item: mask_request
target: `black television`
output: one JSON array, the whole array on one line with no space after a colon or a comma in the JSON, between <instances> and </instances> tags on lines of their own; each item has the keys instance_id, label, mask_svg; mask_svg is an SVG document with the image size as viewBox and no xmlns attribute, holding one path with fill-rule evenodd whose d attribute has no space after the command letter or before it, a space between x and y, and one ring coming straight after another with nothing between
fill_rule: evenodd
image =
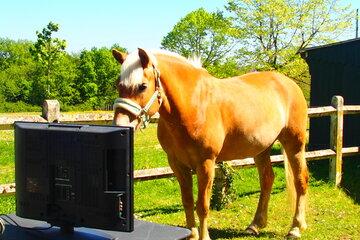
<instances>
[{"instance_id":1,"label":"black television","mask_svg":"<svg viewBox=\"0 0 360 240\"><path fill-rule=\"evenodd\" d=\"M20 217L44 221L54 226L60 227L62 231L73 231L74 227L85 227L116 231L130 232L134 230L133 204L133 129L129 127L61 124L22 122L15 122L14 126L15 144L15 170L16 192L16 215Z\"/></svg>"}]
</instances>

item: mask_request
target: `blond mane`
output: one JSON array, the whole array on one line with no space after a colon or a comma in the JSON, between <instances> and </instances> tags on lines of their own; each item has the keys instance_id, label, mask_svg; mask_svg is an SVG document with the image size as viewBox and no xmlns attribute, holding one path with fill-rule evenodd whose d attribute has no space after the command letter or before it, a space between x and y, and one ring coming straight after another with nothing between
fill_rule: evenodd
<instances>
[{"instance_id":1,"label":"blond mane","mask_svg":"<svg viewBox=\"0 0 360 240\"><path fill-rule=\"evenodd\" d=\"M143 70L137 50L130 53L126 58L121 67L121 73L120 82L130 88L134 88L137 85L142 83ZM201 57L195 55L190 58L186 58L176 53L167 50L161 49L155 50L145 50L153 63L157 66L157 60L154 54L161 54L177 58L190 64L196 68L202 69Z\"/></svg>"}]
</instances>

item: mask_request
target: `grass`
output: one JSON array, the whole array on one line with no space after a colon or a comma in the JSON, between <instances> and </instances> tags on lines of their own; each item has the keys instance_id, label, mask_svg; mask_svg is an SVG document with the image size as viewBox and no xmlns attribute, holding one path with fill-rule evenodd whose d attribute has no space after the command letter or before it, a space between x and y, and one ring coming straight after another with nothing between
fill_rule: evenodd
<instances>
[{"instance_id":1,"label":"grass","mask_svg":"<svg viewBox=\"0 0 360 240\"><path fill-rule=\"evenodd\" d=\"M3 130L1 131L0 132L0 184L14 182L14 150L13 131L11 130Z\"/></svg>"},{"instance_id":2,"label":"grass","mask_svg":"<svg viewBox=\"0 0 360 240\"><path fill-rule=\"evenodd\" d=\"M157 128L157 124L150 124L148 128L142 131L137 131L135 136L134 143L134 169L144 169L160 167L168 166L166 154L162 149L158 141L156 136Z\"/></svg>"},{"instance_id":3,"label":"grass","mask_svg":"<svg viewBox=\"0 0 360 240\"><path fill-rule=\"evenodd\" d=\"M360 239L360 161L358 157L353 159L346 159L343 166L344 171L342 188L336 189L327 183L328 161L309 162L309 168L311 173L307 217L309 228L303 234L303 239ZM287 206L284 175L284 168L279 165L274 167L276 177L269 207L269 224L261 233L259 237L254 238L246 235L243 230L251 221L256 208L259 195L259 186L256 168L237 169L234 178L234 201L221 211L211 211L211 216L209 222L211 239L282 239L290 227L291 219ZM185 226L185 221L178 184L174 178L169 178L135 183L135 214L137 218L165 224ZM156 139L156 126L152 125L143 132L137 132L135 139L135 168L140 169L167 166L166 155L161 149ZM11 131L0 131L0 166L6 169L13 169L13 147ZM0 213L15 212L15 196L0 196ZM0 171L0 181L5 183L7 179L13 179L13 170L6 172Z\"/></svg>"}]
</instances>

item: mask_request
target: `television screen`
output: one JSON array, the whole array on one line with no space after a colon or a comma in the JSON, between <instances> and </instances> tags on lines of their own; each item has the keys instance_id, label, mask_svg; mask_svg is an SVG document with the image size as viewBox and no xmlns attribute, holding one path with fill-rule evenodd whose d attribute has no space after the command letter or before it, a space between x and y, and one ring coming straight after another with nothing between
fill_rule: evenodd
<instances>
[{"instance_id":1,"label":"television screen","mask_svg":"<svg viewBox=\"0 0 360 240\"><path fill-rule=\"evenodd\" d=\"M118 231L133 231L134 226L133 211L133 129L128 127L58 124L21 122L15 122L15 168L16 190L16 214L20 217L46 221L50 224L64 228L81 227L87 227Z\"/></svg>"}]
</instances>

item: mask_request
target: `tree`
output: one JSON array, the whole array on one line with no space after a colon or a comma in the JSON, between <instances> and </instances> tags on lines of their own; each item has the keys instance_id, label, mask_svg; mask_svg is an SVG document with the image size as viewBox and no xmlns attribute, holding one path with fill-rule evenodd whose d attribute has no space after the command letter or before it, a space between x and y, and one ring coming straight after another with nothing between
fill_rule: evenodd
<instances>
[{"instance_id":1,"label":"tree","mask_svg":"<svg viewBox=\"0 0 360 240\"><path fill-rule=\"evenodd\" d=\"M78 67L79 73L77 80L79 92L80 92L80 96L83 101L87 101L91 98L96 96L98 88L97 84L95 83L96 79L95 64L93 60L93 54L91 51L83 50L80 55L80 59Z\"/></svg>"},{"instance_id":2,"label":"tree","mask_svg":"<svg viewBox=\"0 0 360 240\"><path fill-rule=\"evenodd\" d=\"M37 40L31 48L30 46L30 52L35 60L38 64L38 70L39 77L34 85L37 89L37 94L36 98L40 101L44 100L46 98L52 98L56 95L54 90L55 86L54 71L61 58L65 55L66 41L58 38L54 38L52 35L59 30L59 25L50 21L49 23L41 32L37 31Z\"/></svg>"},{"instance_id":3,"label":"tree","mask_svg":"<svg viewBox=\"0 0 360 240\"><path fill-rule=\"evenodd\" d=\"M81 53L78 68L78 77L76 80L76 84L83 102L88 102L92 107L97 108L102 107L105 105L111 104L116 97L115 81L119 74L119 68L118 64L114 59L109 48L93 48L89 51L84 49ZM116 48L127 51L115 44Z\"/></svg>"},{"instance_id":4,"label":"tree","mask_svg":"<svg viewBox=\"0 0 360 240\"><path fill-rule=\"evenodd\" d=\"M349 6L341 7L339 0L229 0L226 6L226 8L231 15L234 23L238 29L243 31L241 38L242 45L239 49L238 56L239 60L245 64L250 65L257 69L266 70L272 69L282 71L301 82L305 82L309 80L306 63L300 58L299 53L305 48L311 45L319 45L329 43L334 41L350 27L353 14Z\"/></svg>"},{"instance_id":5,"label":"tree","mask_svg":"<svg viewBox=\"0 0 360 240\"><path fill-rule=\"evenodd\" d=\"M228 57L221 62L210 65L206 68L209 73L218 78L224 78L236 76L240 75L247 72L248 69L243 69L239 64L236 58L234 57Z\"/></svg>"},{"instance_id":6,"label":"tree","mask_svg":"<svg viewBox=\"0 0 360 240\"><path fill-rule=\"evenodd\" d=\"M0 95L2 95L5 101L12 102L17 102L19 101L28 102L29 100L31 89L31 78L34 72L35 64L28 50L32 43L30 41L26 41L22 40L16 41L8 39L4 39L0 38L0 84L1 86L0 91Z\"/></svg>"},{"instance_id":7,"label":"tree","mask_svg":"<svg viewBox=\"0 0 360 240\"><path fill-rule=\"evenodd\" d=\"M186 57L200 56L204 67L212 65L222 61L234 47L237 43L237 41L234 37L239 35L239 31L231 27L232 25L230 20L223 16L222 12L210 13L201 8L188 14L177 23L174 27L163 39L161 43L162 48L176 52Z\"/></svg>"},{"instance_id":8,"label":"tree","mask_svg":"<svg viewBox=\"0 0 360 240\"><path fill-rule=\"evenodd\" d=\"M59 59L56 65L56 69L53 71L52 78L54 85L52 89L52 93L51 93L54 98L59 100L62 106L66 106L73 105L78 103L80 99L80 94L77 88L78 87L75 82L75 80L77 77L77 70L78 58L79 57L67 54L63 54Z\"/></svg>"}]
</instances>

